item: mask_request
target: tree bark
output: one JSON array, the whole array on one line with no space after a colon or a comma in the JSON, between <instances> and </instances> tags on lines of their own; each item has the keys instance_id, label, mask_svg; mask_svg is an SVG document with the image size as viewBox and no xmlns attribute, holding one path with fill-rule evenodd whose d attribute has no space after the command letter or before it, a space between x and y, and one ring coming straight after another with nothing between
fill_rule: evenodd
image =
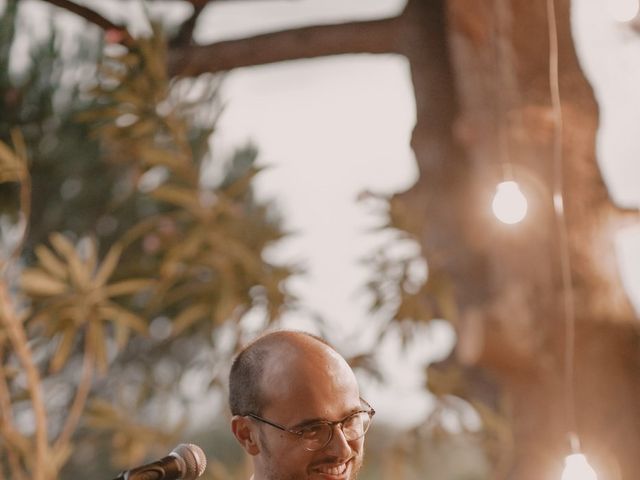
<instances>
[{"instance_id":1,"label":"tree bark","mask_svg":"<svg viewBox=\"0 0 640 480\"><path fill-rule=\"evenodd\" d=\"M468 159L467 169L454 184L471 185L471 197L451 213L464 227L445 231L458 238L453 268L446 259L442 268L453 275L460 315L456 326L459 338L457 357L462 364L479 368L497 381L508 401L514 441L510 469L499 478L526 480L560 477L563 457L570 452L567 434L574 430L601 479L636 478L640 440L640 424L636 413L640 398L638 333L633 323L636 318L617 273L613 236L619 220L597 167L594 144L598 115L593 93L581 71L571 38L568 0L557 1L559 80L562 102L563 129L561 162L566 234L564 239L554 215L553 202L558 172L553 158L554 120L550 99L548 21L544 2L493 0L448 0L448 36L459 104L458 116L451 126ZM529 200L530 210L526 220L516 226L502 226L481 209L489 207L494 186L503 179L501 167L507 164ZM567 246L576 330L575 341L566 342L567 328L572 319L565 309L566 292L561 270L563 246ZM440 231L444 226L427 210L425 232ZM566 378L567 348L575 347L574 374ZM473 267L471 277L458 265L461 259ZM428 233L425 237L427 260L433 254ZM446 203L451 190L433 203ZM421 179L430 177L430 170L422 168Z\"/></svg>"},{"instance_id":2,"label":"tree bark","mask_svg":"<svg viewBox=\"0 0 640 480\"><path fill-rule=\"evenodd\" d=\"M260 65L285 61L304 59L351 53L398 53L398 49L401 45L398 39L400 35L402 22L399 17L365 22L354 22L336 25L315 26L259 35L252 37L218 42L207 45L177 45L169 51L168 68L171 75L189 76L226 71L240 67Z\"/></svg>"}]
</instances>

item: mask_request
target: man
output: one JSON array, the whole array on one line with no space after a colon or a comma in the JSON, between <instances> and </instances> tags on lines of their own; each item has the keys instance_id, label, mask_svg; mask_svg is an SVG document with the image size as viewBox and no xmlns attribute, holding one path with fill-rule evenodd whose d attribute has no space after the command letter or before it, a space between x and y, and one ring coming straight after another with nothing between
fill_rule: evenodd
<instances>
[{"instance_id":1,"label":"man","mask_svg":"<svg viewBox=\"0 0 640 480\"><path fill-rule=\"evenodd\" d=\"M244 450L253 458L254 480L354 480L362 464L364 437L375 411L360 397L355 375L348 364L334 349L321 339L303 332L277 331L258 338L237 355L231 368L229 401L232 414L231 429Z\"/></svg>"}]
</instances>

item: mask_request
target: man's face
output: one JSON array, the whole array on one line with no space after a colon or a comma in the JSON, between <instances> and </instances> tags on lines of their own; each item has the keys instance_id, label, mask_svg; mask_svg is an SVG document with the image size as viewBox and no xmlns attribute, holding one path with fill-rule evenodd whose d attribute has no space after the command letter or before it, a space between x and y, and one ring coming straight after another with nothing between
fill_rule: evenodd
<instances>
[{"instance_id":1,"label":"man's face","mask_svg":"<svg viewBox=\"0 0 640 480\"><path fill-rule=\"evenodd\" d=\"M293 430L319 420L337 421L362 408L359 398L359 390L353 373L342 358L331 352L319 355L311 354L303 359L297 358L292 368L292 359L281 358L279 362L267 368L263 390L269 400L261 413L262 417ZM328 445L319 451L309 451L304 448L299 437L252 419L257 430L260 454L255 457L256 480L354 480L362 464L364 438L348 442L339 427L334 427L332 438Z\"/></svg>"}]
</instances>

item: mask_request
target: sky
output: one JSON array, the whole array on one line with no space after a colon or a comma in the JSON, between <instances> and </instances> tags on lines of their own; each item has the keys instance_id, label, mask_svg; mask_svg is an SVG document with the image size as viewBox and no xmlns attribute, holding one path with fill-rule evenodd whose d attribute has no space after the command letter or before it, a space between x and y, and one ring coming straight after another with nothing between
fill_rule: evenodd
<instances>
[{"instance_id":1,"label":"sky","mask_svg":"<svg viewBox=\"0 0 640 480\"><path fill-rule=\"evenodd\" d=\"M319 315L329 323L332 342L349 344L350 348L365 348L380 319L368 313L368 298L362 291L368 272L358 261L385 238L369 232L380 220L368 205L356 201L364 190L388 194L406 189L416 180L417 171L409 141L416 115L406 59L392 55L345 56L292 62L234 70L226 76L221 93L226 106L211 144L215 154L225 156L250 141L259 147L259 164L270 167L257 178L257 195L275 201L293 235L268 254L275 259L300 261L307 273L289 284L308 309L285 317L285 325L313 329L312 317ZM636 92L640 79L640 35L632 33L628 25L615 22L606 12L604 0L573 0L574 31L581 62L594 88L601 110L601 126L597 139L597 153L606 183L619 205L640 207L640 141L635 130L640 123L640 95ZM246 0L239 2L214 2L204 13L195 40L205 43L302 25L389 16L402 10L403 0L310 0L284 1ZM416 347L400 354L392 339L380 348L390 385L384 388L367 381L367 393L379 412L390 412L401 422L411 423L428 412L432 400L423 392L425 363L446 356L454 340L453 332L440 321L434 329L421 331ZM640 312L640 226L620 231L617 240L621 274L636 307ZM129 2L127 8L110 13L116 21L142 17L136 2ZM190 14L175 2L159 2L176 20ZM42 12L42 3L35 0L22 0L30 10L29 22L37 22L36 10ZM107 8L109 2L83 1L98 10ZM394 375L398 364L405 366L403 376ZM31 35L43 35L42 22ZM72 43L71 29L66 42ZM15 47L26 49L26 42Z\"/></svg>"},{"instance_id":2,"label":"sky","mask_svg":"<svg viewBox=\"0 0 640 480\"><path fill-rule=\"evenodd\" d=\"M621 207L640 209L640 139L636 133L640 122L640 96L638 89L640 78L640 34L628 24L615 21L607 8L616 3L629 3L628 0L573 0L573 26L577 49L583 70L593 86L600 110L600 125L596 140L596 153L605 182L614 201ZM618 232L616 242L620 274L636 311L640 313L640 224L627 227Z\"/></svg>"}]
</instances>

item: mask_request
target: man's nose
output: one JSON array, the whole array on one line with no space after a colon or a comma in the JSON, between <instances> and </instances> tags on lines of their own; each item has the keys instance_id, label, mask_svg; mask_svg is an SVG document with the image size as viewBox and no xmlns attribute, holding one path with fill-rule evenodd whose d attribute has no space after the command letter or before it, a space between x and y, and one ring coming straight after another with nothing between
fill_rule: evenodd
<instances>
[{"instance_id":1,"label":"man's nose","mask_svg":"<svg viewBox=\"0 0 640 480\"><path fill-rule=\"evenodd\" d=\"M345 436L342 430L342 426L338 424L333 426L334 429L332 437L330 441L325 450L328 453L341 460L345 460L349 458L352 452L352 448Z\"/></svg>"}]
</instances>

